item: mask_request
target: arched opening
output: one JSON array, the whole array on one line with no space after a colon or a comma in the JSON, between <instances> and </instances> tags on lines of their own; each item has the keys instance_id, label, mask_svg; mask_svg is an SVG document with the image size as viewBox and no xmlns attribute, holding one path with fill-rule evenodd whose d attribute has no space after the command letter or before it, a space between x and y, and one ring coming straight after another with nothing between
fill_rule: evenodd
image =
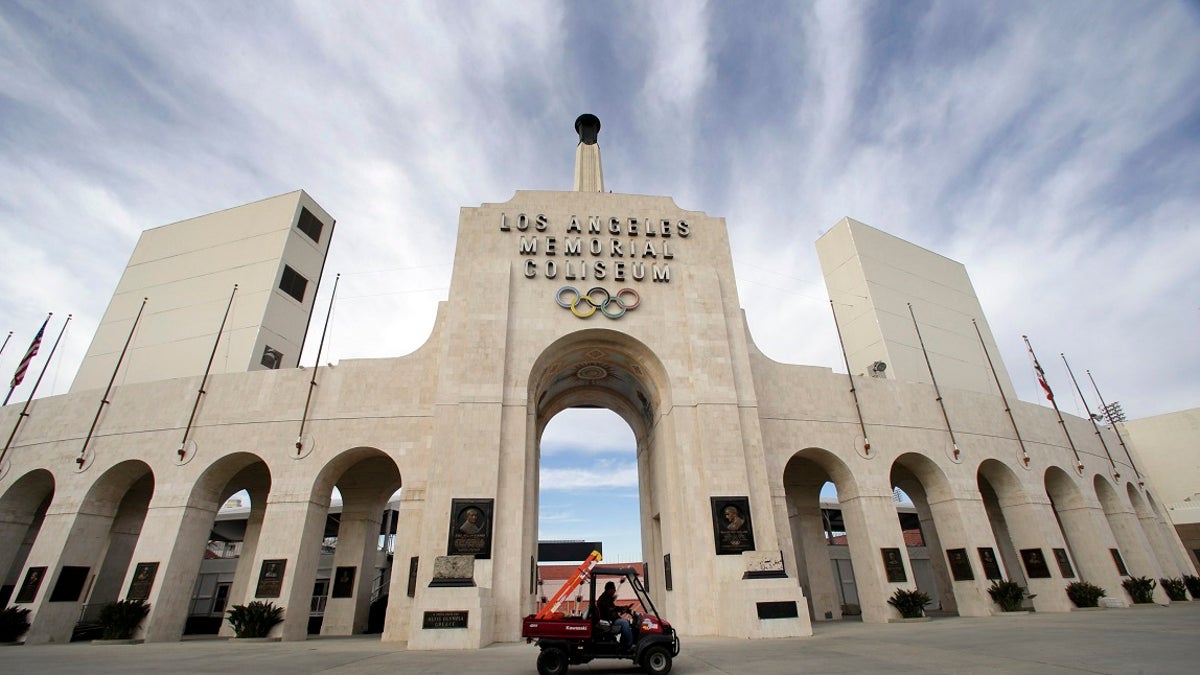
<instances>
[{"instance_id":1,"label":"arched opening","mask_svg":"<svg viewBox=\"0 0 1200 675\"><path fill-rule=\"evenodd\" d=\"M394 460L376 448L357 448L342 453L323 468L313 488L313 499L326 505L320 541L316 551L304 550L297 566L297 583L302 585L307 574L312 590L305 629L307 633L340 636L382 631L393 570L396 509L393 503L401 486L401 474ZM287 619L295 623L299 617L290 612Z\"/></svg>"},{"instance_id":2,"label":"arched opening","mask_svg":"<svg viewBox=\"0 0 1200 675\"><path fill-rule=\"evenodd\" d=\"M942 471L927 457L913 453L906 453L897 458L891 469L891 482L894 491L898 520L905 543L916 587L929 595L932 601L927 610L958 614L958 609L951 573L942 552L944 548L937 526L938 519L962 522L954 511L948 481ZM970 566L968 549L952 546L956 551L956 555L965 559L965 564ZM966 530L959 524L955 524L950 531Z\"/></svg>"},{"instance_id":3,"label":"arched opening","mask_svg":"<svg viewBox=\"0 0 1200 675\"><path fill-rule=\"evenodd\" d=\"M822 449L810 448L795 453L785 466L783 479L789 524L798 579L810 601L810 620L823 621L862 616L862 602L854 573L854 557L850 548L856 534L847 526L847 515L839 498L840 492L855 492L850 471L839 458Z\"/></svg>"},{"instance_id":4,"label":"arched opening","mask_svg":"<svg viewBox=\"0 0 1200 675\"><path fill-rule=\"evenodd\" d=\"M98 477L81 502L77 511L70 519L57 569L47 570L49 577L38 596L47 602L39 602L26 641L33 644L48 642L66 642L76 628L84 633L95 623L102 606L119 598L154 490L155 480L149 466L138 460L127 460L110 468ZM29 565L38 565L39 547L36 543L29 555ZM66 522L54 524L67 526Z\"/></svg>"},{"instance_id":5,"label":"arched opening","mask_svg":"<svg viewBox=\"0 0 1200 675\"><path fill-rule=\"evenodd\" d=\"M252 453L240 452L222 457L206 470L196 482L189 500L189 509L180 532L204 533L203 538L179 542L178 546L189 551L180 554L183 578L194 580L190 586L183 634L233 634L224 620L225 612L235 602L230 599L242 597L253 573L251 567L260 534L272 477L264 460ZM178 617L156 616L153 631L166 631L169 624L178 625ZM174 639L164 632L162 639ZM158 635L147 635L151 640Z\"/></svg>"},{"instance_id":6,"label":"arched opening","mask_svg":"<svg viewBox=\"0 0 1200 675\"><path fill-rule=\"evenodd\" d=\"M985 460L980 466L977 472L977 483L994 539L999 549L997 563L1004 563L1000 573L1007 579L1028 587L1028 582L1021 565L1011 526L1020 526L1019 517L1010 518L1013 507L1025 501L1021 497L1021 489L1016 477L1008 467L995 460Z\"/></svg>"},{"instance_id":7,"label":"arched opening","mask_svg":"<svg viewBox=\"0 0 1200 675\"><path fill-rule=\"evenodd\" d=\"M1162 526L1157 516L1143 498L1134 484L1131 482L1126 484L1126 491L1130 503L1146 537L1150 543L1152 551L1164 575L1171 577L1178 577L1183 573L1179 566L1179 562L1169 546Z\"/></svg>"},{"instance_id":8,"label":"arched opening","mask_svg":"<svg viewBox=\"0 0 1200 675\"><path fill-rule=\"evenodd\" d=\"M670 557L664 557L662 513L673 508L675 496L657 488L656 478L665 470L658 441L661 431L658 426L666 395L661 365L645 346L627 336L607 330L585 330L560 339L540 356L530 374L530 395L532 406L529 459L534 479L526 488L526 498L536 516L536 527L526 529L525 544L535 567L530 608L534 610L544 596L552 596L566 577L564 566L576 565L588 555L586 541L603 545L606 562L645 563L644 574L653 601L664 610L671 581ZM546 540L571 540L575 544L555 543Z\"/></svg>"},{"instance_id":9,"label":"arched opening","mask_svg":"<svg viewBox=\"0 0 1200 675\"><path fill-rule=\"evenodd\" d=\"M14 597L28 554L40 531L47 510L54 495L55 487L53 476L46 469L36 469L18 478L0 499L0 556L0 607L7 607Z\"/></svg>"},{"instance_id":10,"label":"arched opening","mask_svg":"<svg viewBox=\"0 0 1200 675\"><path fill-rule=\"evenodd\" d=\"M1119 575L1123 577L1132 577L1148 576L1156 580L1160 575L1160 569L1150 550L1150 544L1129 502L1121 499L1116 489L1105 476L1097 474L1093 480L1093 485L1117 545L1111 552L1114 563L1117 567ZM1165 595L1160 587L1154 590L1156 601L1165 601Z\"/></svg>"}]
</instances>

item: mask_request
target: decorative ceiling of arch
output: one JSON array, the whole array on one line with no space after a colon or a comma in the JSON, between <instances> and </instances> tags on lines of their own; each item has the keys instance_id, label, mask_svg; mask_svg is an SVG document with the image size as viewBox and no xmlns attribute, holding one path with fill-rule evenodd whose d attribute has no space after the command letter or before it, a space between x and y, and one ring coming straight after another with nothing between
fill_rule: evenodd
<instances>
[{"instance_id":1,"label":"decorative ceiling of arch","mask_svg":"<svg viewBox=\"0 0 1200 675\"><path fill-rule=\"evenodd\" d=\"M649 382L649 376L641 365L624 353L613 349L594 346L585 346L568 352L546 367L547 379L541 388L538 398L538 409L544 409L546 405L567 394L583 388L604 389L628 401L639 413L647 425L652 424L654 404L657 398Z\"/></svg>"}]
</instances>

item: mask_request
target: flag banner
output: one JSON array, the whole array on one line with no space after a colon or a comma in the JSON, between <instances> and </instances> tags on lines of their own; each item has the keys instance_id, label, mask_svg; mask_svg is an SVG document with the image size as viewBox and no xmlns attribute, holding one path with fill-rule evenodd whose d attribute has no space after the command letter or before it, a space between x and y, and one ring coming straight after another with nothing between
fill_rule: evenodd
<instances>
[{"instance_id":1,"label":"flag banner","mask_svg":"<svg viewBox=\"0 0 1200 675\"><path fill-rule=\"evenodd\" d=\"M1033 367L1038 381L1045 393L1048 400L1053 401L1054 397L1051 389L1046 379L1045 374L1032 349L1027 340L1026 341L1028 349L1033 362Z\"/></svg>"},{"instance_id":2,"label":"flag banner","mask_svg":"<svg viewBox=\"0 0 1200 675\"><path fill-rule=\"evenodd\" d=\"M11 383L10 388L14 388L20 384L24 379L26 373L33 359L37 354L39 350L49 318L47 317L18 366Z\"/></svg>"}]
</instances>

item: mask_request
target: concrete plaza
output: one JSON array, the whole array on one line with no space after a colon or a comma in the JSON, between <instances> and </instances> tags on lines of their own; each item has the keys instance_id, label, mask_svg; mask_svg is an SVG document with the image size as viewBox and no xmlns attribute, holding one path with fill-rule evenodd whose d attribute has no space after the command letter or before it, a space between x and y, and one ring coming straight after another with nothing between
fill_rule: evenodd
<instances>
[{"instance_id":1,"label":"concrete plaza","mask_svg":"<svg viewBox=\"0 0 1200 675\"><path fill-rule=\"evenodd\" d=\"M1195 673L1200 663L1200 602L1181 602L1167 607L1151 606L1078 612L1008 615L985 618L940 618L918 623L866 624L855 621L815 624L812 639L742 640L723 638L685 638L673 672L682 675L738 674L847 673ZM363 673L421 673L526 674L535 672L536 647L522 643L494 645L477 651L407 651L402 644L382 643L374 636L249 643L218 639L193 639L182 642L129 645L70 644L0 648L0 671L11 673ZM580 673L638 672L627 662L596 662L570 669Z\"/></svg>"}]
</instances>

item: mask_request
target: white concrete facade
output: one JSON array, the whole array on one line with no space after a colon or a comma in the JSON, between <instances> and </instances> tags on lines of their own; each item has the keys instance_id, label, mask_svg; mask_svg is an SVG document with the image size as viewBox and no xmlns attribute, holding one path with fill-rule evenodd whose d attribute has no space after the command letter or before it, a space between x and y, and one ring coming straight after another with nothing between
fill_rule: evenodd
<instances>
[{"instance_id":1,"label":"white concrete facade","mask_svg":"<svg viewBox=\"0 0 1200 675\"><path fill-rule=\"evenodd\" d=\"M1193 563L1200 566L1200 453L1196 450L1200 437L1200 407L1177 412L1129 421L1119 427L1130 447L1137 467L1158 490L1159 504L1174 525Z\"/></svg>"},{"instance_id":2,"label":"white concrete facade","mask_svg":"<svg viewBox=\"0 0 1200 675\"><path fill-rule=\"evenodd\" d=\"M893 500L893 486L911 496L921 519L943 607L971 617L995 614L981 557L993 556L1002 575L1028 585L1038 611L1068 611L1065 583L1082 578L1104 587L1111 598L1126 598L1110 551L1119 550L1130 574L1157 577L1194 573L1151 494L1124 464L1111 465L1086 419L1067 418L1084 467L1080 470L1055 416L1044 407L1011 400L1028 462L998 395L943 385L942 394L962 451L953 453L932 386L923 382L853 376L857 408L848 378L829 369L776 363L757 351L742 315L724 219L678 208L670 198L586 191L518 191L510 201L462 209L451 289L426 345L404 358L344 360L335 368L320 368L302 448L295 445L312 371L225 372L210 377L186 457L175 453L200 377L126 384L114 390L84 462L76 461L99 398L92 390L38 400L0 474L0 566L33 613L29 643L67 641L81 606L127 596L138 564L158 564L141 636L153 641L178 640L216 509L232 494L247 489L252 507L229 603L269 599L288 610L277 634L286 640L304 639L325 518L335 484L344 499L336 566L367 566L383 505L401 487L392 585L383 637L414 649L470 648L519 639L521 617L535 609L540 438L547 422L562 409L584 405L610 408L629 424L637 441L642 541L654 603L683 635L765 638L811 634L811 621L842 616L819 507L822 484L836 484L863 620L877 623L898 618L887 597L916 584ZM434 561L456 547L454 500L473 500L491 507L490 539L475 561L472 586L432 586ZM355 597L329 602L323 633L344 634L360 631L366 610L361 584ZM1021 560L1032 551L1052 562L1060 548L1071 569L1050 565L1043 577ZM465 612L465 627L424 627L432 612ZM727 504L740 504L749 532L720 517ZM16 406L0 410L0 430L16 423ZM964 551L971 579L946 561ZM40 586L23 588L36 570L45 571Z\"/></svg>"},{"instance_id":3,"label":"white concrete facade","mask_svg":"<svg viewBox=\"0 0 1200 675\"><path fill-rule=\"evenodd\" d=\"M107 386L145 297L146 306L121 367L118 385L198 375L204 373L227 307L231 310L211 372L220 373L264 369L263 354L267 347L282 355L275 367L297 366L335 222L314 200L302 190L145 231L139 239L73 383L72 393ZM307 282L299 300L279 288L288 267Z\"/></svg>"},{"instance_id":4,"label":"white concrete facade","mask_svg":"<svg viewBox=\"0 0 1200 675\"><path fill-rule=\"evenodd\" d=\"M816 247L830 297L833 302L851 372L864 375L877 360L886 363L883 377L906 381L931 383L930 366L940 386L992 394L997 393L997 381L1007 398L1017 397L965 267L957 262L849 218L844 218L817 240ZM921 328L919 337L913 322L914 314ZM927 365L921 342L930 361ZM989 355L995 368L988 366Z\"/></svg>"}]
</instances>

